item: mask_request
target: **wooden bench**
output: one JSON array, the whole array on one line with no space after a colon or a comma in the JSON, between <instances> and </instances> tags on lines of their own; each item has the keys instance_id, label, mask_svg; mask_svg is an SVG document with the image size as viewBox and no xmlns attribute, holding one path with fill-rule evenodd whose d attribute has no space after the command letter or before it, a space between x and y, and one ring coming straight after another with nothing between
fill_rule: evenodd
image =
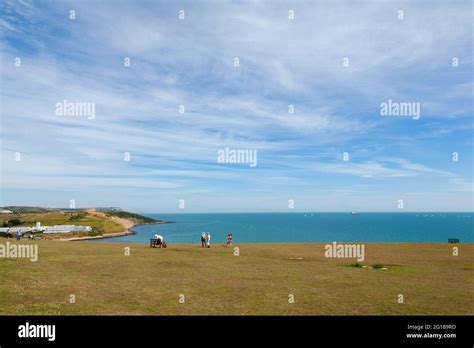
<instances>
[{"instance_id":1,"label":"wooden bench","mask_svg":"<svg viewBox=\"0 0 474 348\"><path fill-rule=\"evenodd\" d=\"M156 247L161 245L161 241L157 239L152 238L151 240L150 238L150 247L155 247L156 249Z\"/></svg>"},{"instance_id":2,"label":"wooden bench","mask_svg":"<svg viewBox=\"0 0 474 348\"><path fill-rule=\"evenodd\" d=\"M448 243L459 243L459 239L450 238L449 240L448 238Z\"/></svg>"}]
</instances>

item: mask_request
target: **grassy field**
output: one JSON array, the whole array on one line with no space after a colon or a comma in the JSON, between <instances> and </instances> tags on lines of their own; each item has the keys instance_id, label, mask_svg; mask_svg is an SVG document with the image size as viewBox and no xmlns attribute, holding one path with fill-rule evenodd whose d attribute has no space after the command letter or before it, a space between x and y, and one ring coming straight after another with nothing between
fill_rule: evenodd
<instances>
[{"instance_id":1,"label":"grassy field","mask_svg":"<svg viewBox=\"0 0 474 348\"><path fill-rule=\"evenodd\" d=\"M364 315L420 315L424 314L443 315L449 314L474 315L473 291L474 287L474 244L461 244L459 257L452 256L452 244L430 244L366 243L364 265L383 264L388 270L354 267L355 260L324 258L324 243L280 244L238 244L240 256L234 256L233 249L215 245L209 249L202 249L197 245L172 245L167 249L154 249L142 244L40 241L23 241L20 243L38 243L39 261L32 262L28 259L0 259L0 314L58 314L62 315L93 314L119 315L123 314L182 315L196 314L235 315ZM398 294L404 294L404 304L398 304ZM75 303L69 303L70 294L75 294ZM294 303L289 303L289 294L294 294ZM130 256L125 255L125 247L130 247ZM184 303L180 303L180 294L184 294ZM7 239L0 239L0 243L5 243Z\"/></svg>"}]
</instances>

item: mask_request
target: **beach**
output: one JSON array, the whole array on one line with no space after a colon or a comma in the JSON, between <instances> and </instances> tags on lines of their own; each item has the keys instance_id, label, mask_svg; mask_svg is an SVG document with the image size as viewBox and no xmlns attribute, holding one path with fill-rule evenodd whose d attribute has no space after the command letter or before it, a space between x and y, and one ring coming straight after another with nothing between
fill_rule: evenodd
<instances>
[{"instance_id":1,"label":"beach","mask_svg":"<svg viewBox=\"0 0 474 348\"><path fill-rule=\"evenodd\" d=\"M472 297L474 262L474 244L421 243L365 243L365 260L359 263L355 258L329 258L324 255L326 243L245 243L227 247L221 244L213 244L209 249L190 244L172 244L166 249L150 248L148 244L140 243L84 242L64 243L25 240L16 243L38 245L38 259L35 263L28 259L14 258L0 259L0 272L2 279L0 286L0 313L8 315L126 315L338 315L474 315ZM453 256L453 247L459 247L459 256ZM399 295L403 295L403 303L399 302ZM69 301L74 295L74 304Z\"/></svg>"}]
</instances>

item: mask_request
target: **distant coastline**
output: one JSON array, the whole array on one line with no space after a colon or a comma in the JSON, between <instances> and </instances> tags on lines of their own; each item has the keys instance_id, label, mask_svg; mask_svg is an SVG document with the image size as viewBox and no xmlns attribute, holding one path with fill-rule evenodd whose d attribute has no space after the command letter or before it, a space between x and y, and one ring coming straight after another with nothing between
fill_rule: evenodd
<instances>
[{"instance_id":1,"label":"distant coastline","mask_svg":"<svg viewBox=\"0 0 474 348\"><path fill-rule=\"evenodd\" d=\"M78 209L72 208L53 208L18 206L8 206L2 208L0 215L0 226L2 226L0 233L0 237L4 237L11 238L16 236L59 241L71 241L92 240L121 237L135 234L134 226L153 224L164 224L169 222L134 213L128 212L116 207L106 208L82 208ZM50 232L46 234L41 226L53 226L49 228L60 232Z\"/></svg>"},{"instance_id":2,"label":"distant coastline","mask_svg":"<svg viewBox=\"0 0 474 348\"><path fill-rule=\"evenodd\" d=\"M60 241L83 241L90 240L105 239L121 237L126 236L133 235L139 233L133 228L137 226L149 225L153 225L164 224L173 223L175 222L161 221L157 221L159 222L142 223L136 224L131 227L130 228L123 232L113 233L96 236L91 236L77 237L62 239L57 239Z\"/></svg>"},{"instance_id":3,"label":"distant coastline","mask_svg":"<svg viewBox=\"0 0 474 348\"><path fill-rule=\"evenodd\" d=\"M211 233L215 244L226 243L228 233L233 233L236 243L295 243L318 242L384 242L447 243L449 239L457 240L461 243L473 243L472 229L474 213L468 212L362 212L355 214L350 212L314 213L301 212L271 213L184 213L168 214L164 213L143 215L124 211L119 208L94 208L66 209L31 207L3 207L8 213L0 213L0 223L5 227L0 236L14 238L17 230L26 227L25 238L32 235L36 239L71 241L93 241L110 240L111 242L146 243L157 233L163 235L167 242L174 244L188 244L199 243L199 236L203 231ZM90 227L86 232L42 233L29 228L38 222L45 226L63 225L64 227L77 226Z\"/></svg>"}]
</instances>

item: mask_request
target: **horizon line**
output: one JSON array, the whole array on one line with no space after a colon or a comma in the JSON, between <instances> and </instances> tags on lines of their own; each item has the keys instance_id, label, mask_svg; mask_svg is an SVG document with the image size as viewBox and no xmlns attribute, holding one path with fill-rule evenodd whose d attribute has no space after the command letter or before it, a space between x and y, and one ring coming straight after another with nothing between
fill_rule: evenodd
<instances>
[{"instance_id":1,"label":"horizon line","mask_svg":"<svg viewBox=\"0 0 474 348\"><path fill-rule=\"evenodd\" d=\"M216 212L208 211L184 211L162 212L144 211L132 209L130 210L115 206L80 207L75 208L43 206L37 205L2 205L0 209L17 208L36 208L60 210L68 210L72 211L76 210L99 209L119 209L126 212L134 212L142 214L272 214L289 213L287 214L302 213L318 214L321 213L351 213L353 212L357 214L370 213L444 213L474 213L474 209L470 211L466 210L461 210L443 211L439 210L435 211L413 211L409 210L403 211L398 210L376 211L341 210L325 211L251 211L253 212L245 211L220 211Z\"/></svg>"}]
</instances>

